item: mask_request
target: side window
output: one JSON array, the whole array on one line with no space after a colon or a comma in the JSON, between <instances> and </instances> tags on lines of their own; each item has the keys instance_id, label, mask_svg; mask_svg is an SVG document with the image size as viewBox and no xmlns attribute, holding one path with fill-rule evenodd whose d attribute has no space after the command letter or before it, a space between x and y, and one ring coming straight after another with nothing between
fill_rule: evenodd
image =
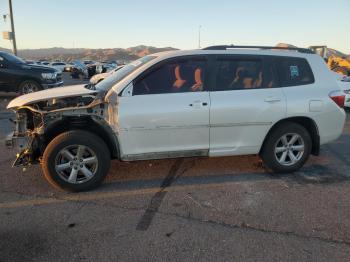
<instances>
[{"instance_id":1,"label":"side window","mask_svg":"<svg viewBox=\"0 0 350 262\"><path fill-rule=\"evenodd\" d=\"M194 92L203 91L205 87L206 61L204 58L193 58L189 59L179 59L171 61L156 67L144 76L142 76L134 82L133 95L161 94L168 93L173 93Z\"/></svg>"},{"instance_id":2,"label":"side window","mask_svg":"<svg viewBox=\"0 0 350 262\"><path fill-rule=\"evenodd\" d=\"M286 57L281 57L276 59L276 66L279 78L280 83L282 87L305 85L314 83L314 76L309 64L306 59L302 58Z\"/></svg>"},{"instance_id":3,"label":"side window","mask_svg":"<svg viewBox=\"0 0 350 262\"><path fill-rule=\"evenodd\" d=\"M219 91L238 90L245 89L268 88L275 87L275 82L273 78L273 71L272 67L265 70L263 66L263 61L259 59L252 59L230 58L223 58L217 60L217 70L215 91Z\"/></svg>"}]
</instances>

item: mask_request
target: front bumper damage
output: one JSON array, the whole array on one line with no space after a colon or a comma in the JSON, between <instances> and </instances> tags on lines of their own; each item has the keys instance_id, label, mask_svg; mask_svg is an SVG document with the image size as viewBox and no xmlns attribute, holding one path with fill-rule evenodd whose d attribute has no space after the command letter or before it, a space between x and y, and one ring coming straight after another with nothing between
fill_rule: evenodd
<instances>
[{"instance_id":1,"label":"front bumper damage","mask_svg":"<svg viewBox=\"0 0 350 262\"><path fill-rule=\"evenodd\" d=\"M44 151L47 145L54 137L56 130L59 129L64 132L72 128L76 128L76 125L81 128L82 120L86 119L106 125L107 124L108 114L105 109L105 103L101 100L97 100L90 104L75 107L71 106L69 107L50 110L44 110L35 106L24 106L16 108L16 120L13 121L15 125L14 132L12 133L6 138L5 143L8 148L17 149L16 159L13 164L13 166L25 166L40 163ZM67 120L73 120L73 122Z\"/></svg>"},{"instance_id":2,"label":"front bumper damage","mask_svg":"<svg viewBox=\"0 0 350 262\"><path fill-rule=\"evenodd\" d=\"M17 152L15 161L13 162L13 166L25 166L39 162L34 158L34 150L38 145L37 137L38 127L32 130L28 129L28 112L20 110L16 112L16 120L13 121L15 125L14 131L7 136L5 140L5 145L10 149L16 149ZM34 125L34 121L35 120L31 120L33 121L32 125ZM35 122L39 122L37 119Z\"/></svg>"},{"instance_id":3,"label":"front bumper damage","mask_svg":"<svg viewBox=\"0 0 350 262\"><path fill-rule=\"evenodd\" d=\"M11 134L6 138L5 143L8 148L16 148L20 151L16 154L16 158L12 165L13 167L16 166L25 166L30 165L36 162L37 162L33 157L33 145L35 140L33 138L23 137L13 136L15 135Z\"/></svg>"}]
</instances>

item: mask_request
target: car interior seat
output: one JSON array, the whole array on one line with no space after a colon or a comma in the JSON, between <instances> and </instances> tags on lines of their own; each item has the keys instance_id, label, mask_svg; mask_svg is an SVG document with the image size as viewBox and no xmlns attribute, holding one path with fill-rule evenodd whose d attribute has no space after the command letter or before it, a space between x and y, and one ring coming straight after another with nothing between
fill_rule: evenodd
<instances>
[{"instance_id":1,"label":"car interior seat","mask_svg":"<svg viewBox=\"0 0 350 262\"><path fill-rule=\"evenodd\" d=\"M202 70L201 68L197 68L196 70L195 68L194 74L194 78L195 82L193 86L191 87L192 91L202 91L203 89L202 74Z\"/></svg>"},{"instance_id":2,"label":"car interior seat","mask_svg":"<svg viewBox=\"0 0 350 262\"><path fill-rule=\"evenodd\" d=\"M180 65L177 65L174 70L175 78L175 82L174 80L173 86L174 88L179 89L186 83L186 79L185 81L181 76L181 70L180 72L181 68Z\"/></svg>"}]
</instances>

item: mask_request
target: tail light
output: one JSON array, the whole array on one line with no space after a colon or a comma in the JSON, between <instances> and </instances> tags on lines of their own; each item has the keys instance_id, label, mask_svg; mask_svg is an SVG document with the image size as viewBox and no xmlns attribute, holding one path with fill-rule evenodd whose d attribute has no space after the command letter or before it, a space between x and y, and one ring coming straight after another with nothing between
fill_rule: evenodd
<instances>
[{"instance_id":1,"label":"tail light","mask_svg":"<svg viewBox=\"0 0 350 262\"><path fill-rule=\"evenodd\" d=\"M345 93L339 90L337 91L333 91L329 93L329 97L341 108L344 108L345 98Z\"/></svg>"}]
</instances>

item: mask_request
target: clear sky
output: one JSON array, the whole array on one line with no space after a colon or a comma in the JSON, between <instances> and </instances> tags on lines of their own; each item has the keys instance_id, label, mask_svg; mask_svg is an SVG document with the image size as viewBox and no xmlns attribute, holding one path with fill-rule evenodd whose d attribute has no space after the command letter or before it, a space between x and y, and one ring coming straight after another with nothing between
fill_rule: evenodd
<instances>
[{"instance_id":1,"label":"clear sky","mask_svg":"<svg viewBox=\"0 0 350 262\"><path fill-rule=\"evenodd\" d=\"M97 48L120 47L124 48L141 44L161 47L170 46L182 49L198 48L198 28L201 24L202 47L215 44L274 45L280 42L288 43L303 47L311 45L325 45L350 54L350 0L236 0L116 0L13 0L13 5L18 48L77 47ZM0 0L0 15L8 13L8 0ZM5 23L1 18L0 23L0 31L7 30L10 26L9 20ZM0 39L0 47L11 47L9 41Z\"/></svg>"}]
</instances>

